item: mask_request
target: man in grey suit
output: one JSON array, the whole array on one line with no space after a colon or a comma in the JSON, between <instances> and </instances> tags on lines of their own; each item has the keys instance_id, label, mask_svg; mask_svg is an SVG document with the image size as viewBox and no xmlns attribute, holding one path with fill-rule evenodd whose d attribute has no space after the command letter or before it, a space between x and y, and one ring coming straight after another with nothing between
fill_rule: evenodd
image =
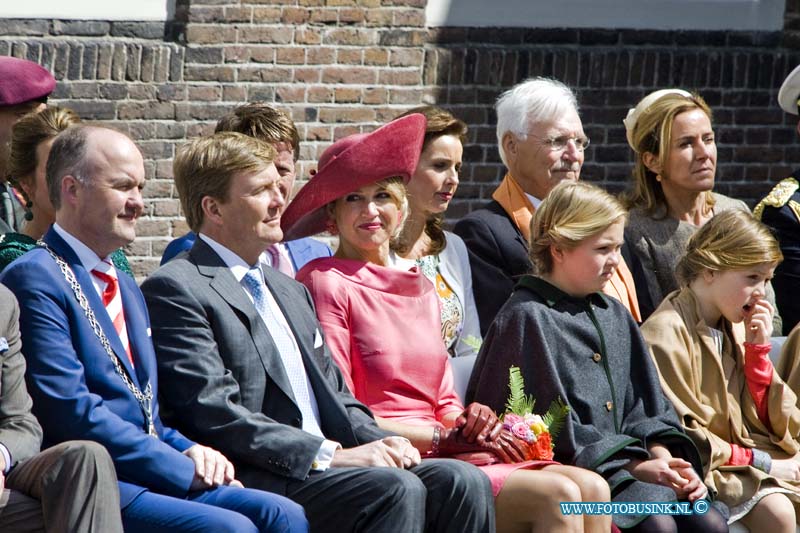
<instances>
[{"instance_id":1,"label":"man in grey suit","mask_svg":"<svg viewBox=\"0 0 800 533\"><path fill-rule=\"evenodd\" d=\"M471 464L443 459L420 461L419 452L404 438L387 434L377 426L368 409L352 397L330 356L307 289L289 277L263 265L265 248L281 240L280 215L284 203L271 145L237 133L220 133L185 144L174 159L174 177L189 226L200 235L193 247L152 274L142 286L152 320L164 411L186 434L209 442L231 458L244 485L277 492L303 504L313 531L419 532L424 531L485 532L494 530L493 505L488 479Z\"/></svg>"},{"instance_id":2,"label":"man in grey suit","mask_svg":"<svg viewBox=\"0 0 800 533\"><path fill-rule=\"evenodd\" d=\"M31 412L32 402L25 385L25 362L22 355L18 323L19 311L16 298L5 286L0 285L0 530L6 532L62 531L107 533L122 532L117 481L112 461L105 448L93 442L81 441L69 441L40 452L42 433L39 423Z\"/></svg>"}]
</instances>

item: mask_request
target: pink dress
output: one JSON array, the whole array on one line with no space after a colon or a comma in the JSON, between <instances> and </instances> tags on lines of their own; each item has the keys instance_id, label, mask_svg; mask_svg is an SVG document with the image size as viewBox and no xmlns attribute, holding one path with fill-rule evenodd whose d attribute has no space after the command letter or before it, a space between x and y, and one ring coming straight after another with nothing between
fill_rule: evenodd
<instances>
[{"instance_id":1,"label":"pink dress","mask_svg":"<svg viewBox=\"0 0 800 533\"><path fill-rule=\"evenodd\" d=\"M359 261L327 257L313 260L298 272L296 278L309 289L330 350L354 396L369 407L375 415L411 425L444 427L440 421L449 413L461 413L465 408L454 389L449 357L441 337L439 301L433 286L417 267L404 271ZM551 461L528 461L523 463L489 465L480 468L490 477L495 497L510 473L519 468L538 468L555 463Z\"/></svg>"}]
</instances>

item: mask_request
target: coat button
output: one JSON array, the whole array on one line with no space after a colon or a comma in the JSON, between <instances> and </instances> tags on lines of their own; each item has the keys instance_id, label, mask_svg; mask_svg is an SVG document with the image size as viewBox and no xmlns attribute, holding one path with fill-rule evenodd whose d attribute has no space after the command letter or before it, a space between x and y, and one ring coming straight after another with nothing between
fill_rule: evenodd
<instances>
[{"instance_id":1,"label":"coat button","mask_svg":"<svg viewBox=\"0 0 800 533\"><path fill-rule=\"evenodd\" d=\"M296 418L291 421L291 424L293 427L300 428L302 427L302 421L300 418Z\"/></svg>"},{"instance_id":2,"label":"coat button","mask_svg":"<svg viewBox=\"0 0 800 533\"><path fill-rule=\"evenodd\" d=\"M597 353L594 353L592 357L593 361L597 363L599 363L600 362L602 358L601 354Z\"/></svg>"},{"instance_id":3,"label":"coat button","mask_svg":"<svg viewBox=\"0 0 800 533\"><path fill-rule=\"evenodd\" d=\"M606 402L605 406L608 412L612 411L613 407L613 402L609 401L607 402Z\"/></svg>"}]
</instances>

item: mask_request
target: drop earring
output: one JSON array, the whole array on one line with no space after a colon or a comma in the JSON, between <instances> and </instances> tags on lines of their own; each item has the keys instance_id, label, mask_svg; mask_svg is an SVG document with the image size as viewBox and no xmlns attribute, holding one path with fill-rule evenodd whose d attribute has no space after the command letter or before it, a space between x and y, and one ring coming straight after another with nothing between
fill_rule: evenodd
<instances>
[{"instance_id":1,"label":"drop earring","mask_svg":"<svg viewBox=\"0 0 800 533\"><path fill-rule=\"evenodd\" d=\"M32 212L32 208L33 204L31 200L28 200L25 205L25 209L24 218L27 222L33 220L34 216Z\"/></svg>"}]
</instances>

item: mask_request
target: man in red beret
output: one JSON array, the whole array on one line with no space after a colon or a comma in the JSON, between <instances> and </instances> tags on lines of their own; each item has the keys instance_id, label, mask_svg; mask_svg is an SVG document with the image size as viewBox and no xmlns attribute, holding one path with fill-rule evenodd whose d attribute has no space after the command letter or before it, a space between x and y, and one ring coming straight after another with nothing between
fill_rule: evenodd
<instances>
[{"instance_id":1,"label":"man in red beret","mask_svg":"<svg viewBox=\"0 0 800 533\"><path fill-rule=\"evenodd\" d=\"M0 233L19 230L24 218L24 211L22 202L8 183L8 160L12 127L26 113L39 111L45 107L47 98L55 87L55 80L48 70L33 62L9 56L0 56Z\"/></svg>"}]
</instances>

